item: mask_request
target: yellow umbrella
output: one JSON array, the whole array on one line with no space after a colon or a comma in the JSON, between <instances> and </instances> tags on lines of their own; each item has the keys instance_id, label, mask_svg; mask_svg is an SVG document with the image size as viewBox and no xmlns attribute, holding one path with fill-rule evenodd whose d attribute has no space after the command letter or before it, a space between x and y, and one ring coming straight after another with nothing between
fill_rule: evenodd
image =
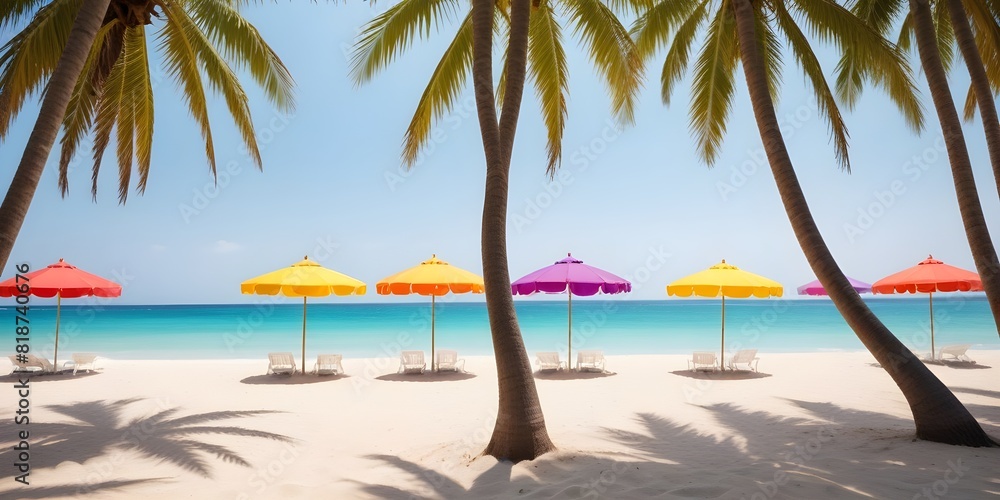
<instances>
[{"instance_id":1,"label":"yellow umbrella","mask_svg":"<svg viewBox=\"0 0 1000 500\"><path fill-rule=\"evenodd\" d=\"M353 294L362 295L366 294L366 286L363 282L332 270L323 267L306 256L303 260L291 266L250 279L241 283L241 290L243 294L281 295L303 298L302 361L302 372L305 373L306 297L322 297L331 295L344 296Z\"/></svg>"},{"instance_id":2,"label":"yellow umbrella","mask_svg":"<svg viewBox=\"0 0 1000 500\"><path fill-rule=\"evenodd\" d=\"M735 266L726 263L724 258L721 263L713 266L706 270L687 276L667 285L666 290L668 295L687 297L694 295L705 297L722 297L722 350L720 360L720 367L724 362L725 310L725 297L746 298L750 297L765 298L773 296L780 297L783 293L783 288L781 284L758 275L744 271Z\"/></svg>"},{"instance_id":3,"label":"yellow umbrella","mask_svg":"<svg viewBox=\"0 0 1000 500\"><path fill-rule=\"evenodd\" d=\"M450 293L484 293L484 287L483 278L473 273L451 265L437 258L435 253L431 259L422 262L417 266L410 268L379 281L376 285L377 294L386 295L406 295L413 293L432 296L432 324L431 369L435 369L434 361L435 357L434 318L435 298Z\"/></svg>"}]
</instances>

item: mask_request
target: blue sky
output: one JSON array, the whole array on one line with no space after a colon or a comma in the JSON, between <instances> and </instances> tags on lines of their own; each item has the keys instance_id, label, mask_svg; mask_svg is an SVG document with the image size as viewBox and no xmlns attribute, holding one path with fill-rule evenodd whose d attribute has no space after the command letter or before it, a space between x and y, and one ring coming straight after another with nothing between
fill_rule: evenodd
<instances>
[{"instance_id":1,"label":"blue sky","mask_svg":"<svg viewBox=\"0 0 1000 500\"><path fill-rule=\"evenodd\" d=\"M460 106L441 122L416 168L406 172L399 160L402 136L429 75L455 28L453 24L407 53L372 83L357 89L350 81L348 50L359 28L379 11L364 4L328 5L300 2L252 7L245 12L282 58L297 81L295 112L279 114L245 78L264 164L259 173L245 153L222 99L212 98L210 110L220 175L217 189L209 173L199 132L180 101L174 83L155 68L156 124L150 180L144 196L131 191L126 206L118 206L115 158L105 157L97 203L90 201L90 157L85 151L70 174L70 196L61 199L57 186L57 149L51 157L4 276L19 262L37 269L62 257L85 270L124 282L121 304L247 303L261 298L239 295L239 282L295 262L305 255L370 284L368 296L328 301L394 301L406 299L374 295L374 282L435 254L460 267L481 273L479 242L485 165L470 85ZM814 278L795 240L766 163L742 78L718 163L711 170L698 159L688 126L689 79L679 84L669 109L659 99L660 56L650 63L634 126L620 131L610 119L605 91L573 38L567 40L571 79L562 171L553 183L546 177L545 135L532 94L525 94L512 163L507 251L513 279L572 253L587 263L633 279L635 299L663 299L666 283L723 260L784 283L787 295ZM845 112L851 135L852 174L837 169L825 122L818 116L796 65L787 61L779 109L790 153L817 223L846 274L870 282L915 264L930 254L955 266L975 269L958 211L949 166L921 73L918 79L929 115L923 134L913 134L887 99L869 89L854 112ZM979 120L964 129L991 234L1000 234L1000 207ZM35 104L26 106L0 150L0 182L8 186L37 112ZM958 68L952 73L953 93L963 101L969 80ZM820 51L829 76L837 61L831 50ZM12 35L0 31L0 43Z\"/></svg>"}]
</instances>

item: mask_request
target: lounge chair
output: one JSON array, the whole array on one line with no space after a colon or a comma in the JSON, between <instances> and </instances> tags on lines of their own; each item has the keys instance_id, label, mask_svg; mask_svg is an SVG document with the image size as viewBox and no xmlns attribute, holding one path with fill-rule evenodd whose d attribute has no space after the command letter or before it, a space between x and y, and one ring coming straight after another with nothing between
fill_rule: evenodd
<instances>
[{"instance_id":1,"label":"lounge chair","mask_svg":"<svg viewBox=\"0 0 1000 500\"><path fill-rule=\"evenodd\" d=\"M536 355L536 364L538 367L538 371L555 371L564 369L565 367L564 363L560 361L558 352L538 352Z\"/></svg>"},{"instance_id":2,"label":"lounge chair","mask_svg":"<svg viewBox=\"0 0 1000 500\"><path fill-rule=\"evenodd\" d=\"M976 363L965 352L972 346L969 344L964 344L962 345L952 345L943 347L940 351L939 357L943 360L948 356L950 361L957 361L971 363Z\"/></svg>"},{"instance_id":3,"label":"lounge chair","mask_svg":"<svg viewBox=\"0 0 1000 500\"><path fill-rule=\"evenodd\" d=\"M451 350L438 350L435 360L435 369L438 371L448 371L465 372L465 359L459 359L457 351Z\"/></svg>"},{"instance_id":4,"label":"lounge chair","mask_svg":"<svg viewBox=\"0 0 1000 500\"><path fill-rule=\"evenodd\" d=\"M344 373L344 369L342 365L342 355L336 354L322 354L318 356L313 371L318 375L340 375Z\"/></svg>"},{"instance_id":5,"label":"lounge chair","mask_svg":"<svg viewBox=\"0 0 1000 500\"><path fill-rule=\"evenodd\" d=\"M18 355L11 355L9 358L13 366L11 374L16 372L41 373L55 373L57 369L46 358L29 354L24 354L25 361L18 361Z\"/></svg>"},{"instance_id":6,"label":"lounge chair","mask_svg":"<svg viewBox=\"0 0 1000 500\"><path fill-rule=\"evenodd\" d=\"M266 374L280 374L291 375L297 372L293 354L289 352L283 353L268 353L269 363Z\"/></svg>"},{"instance_id":7,"label":"lounge chair","mask_svg":"<svg viewBox=\"0 0 1000 500\"><path fill-rule=\"evenodd\" d=\"M596 350L585 350L583 351L578 351L578 360L576 369L581 372L588 371L601 372L605 372L605 359L602 351Z\"/></svg>"},{"instance_id":8,"label":"lounge chair","mask_svg":"<svg viewBox=\"0 0 1000 500\"><path fill-rule=\"evenodd\" d=\"M423 351L401 351L400 365L397 373L410 374L422 374L426 368L426 364Z\"/></svg>"},{"instance_id":9,"label":"lounge chair","mask_svg":"<svg viewBox=\"0 0 1000 500\"><path fill-rule=\"evenodd\" d=\"M716 356L714 352L694 352L691 360L688 361L689 370L696 370L714 371L719 368Z\"/></svg>"},{"instance_id":10,"label":"lounge chair","mask_svg":"<svg viewBox=\"0 0 1000 500\"><path fill-rule=\"evenodd\" d=\"M747 349L745 350L740 350L728 361L728 366L731 370L744 371L750 371L757 372L757 365L759 361L759 357L756 357L757 349Z\"/></svg>"},{"instance_id":11,"label":"lounge chair","mask_svg":"<svg viewBox=\"0 0 1000 500\"><path fill-rule=\"evenodd\" d=\"M88 353L73 353L71 361L65 363L64 367L70 364L73 368L73 376L79 371L85 371L90 372L98 369L95 367L97 356L96 354Z\"/></svg>"}]
</instances>

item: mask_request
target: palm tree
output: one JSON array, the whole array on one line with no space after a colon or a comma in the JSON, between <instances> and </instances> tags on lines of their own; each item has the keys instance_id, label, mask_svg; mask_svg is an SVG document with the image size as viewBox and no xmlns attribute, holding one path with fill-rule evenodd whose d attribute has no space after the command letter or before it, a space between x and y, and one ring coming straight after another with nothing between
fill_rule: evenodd
<instances>
[{"instance_id":1,"label":"palm tree","mask_svg":"<svg viewBox=\"0 0 1000 500\"><path fill-rule=\"evenodd\" d=\"M703 160L713 162L725 133L728 115L735 90L734 82L737 63L742 65L758 128L780 196L795 235L809 263L847 323L901 389L913 412L917 436L927 440L974 446L989 446L994 444L957 398L879 321L852 288L825 243L809 209L785 145L772 102L778 92L781 66L779 34L783 35L817 97L818 109L830 120L837 157L843 166L848 167L846 130L819 63L797 21L796 14L816 35L852 49L857 62L881 70L870 74L869 81L886 88L913 124L919 123L920 114L902 56L878 34L833 0L773 0L765 3L748 0L662 0L638 19L634 30L637 47L647 58L672 35L672 43L667 53L662 80L663 95L668 99L673 85L687 69L689 50L701 24L708 23L704 44L696 62L690 116Z\"/></svg>"},{"instance_id":2,"label":"palm tree","mask_svg":"<svg viewBox=\"0 0 1000 500\"><path fill-rule=\"evenodd\" d=\"M53 0L38 9L39 0L11 0L0 11L0 26L15 25L31 16L28 24L0 50L0 139L5 138L13 121L30 93L46 87L46 99L60 97L59 107L42 108L47 134L32 138L0 210L0 267L5 264L28 209L60 122L63 130L59 185L65 195L68 189L67 169L81 141L90 134L94 134L92 192L96 199L97 177L114 129L119 178L119 203L126 203L134 161L139 175L137 191L144 192L150 167L153 130L153 101L145 27L154 23L152 18L165 19L155 34L165 60L168 75L178 83L187 106L201 130L211 171L216 172L214 147L207 113L206 84L222 94L250 155L258 167L262 166L245 92L228 60L239 69L246 69L280 110L290 110L293 105L291 92L292 80L285 67L253 26L240 15L237 2L226 0L195 2L176 0L105 0L103 9L93 0L88 0L83 10L76 1ZM66 40L66 33L89 19L98 18L96 32L64 44L52 41ZM62 80L48 79L71 54L78 71Z\"/></svg>"},{"instance_id":3,"label":"palm tree","mask_svg":"<svg viewBox=\"0 0 1000 500\"><path fill-rule=\"evenodd\" d=\"M551 176L560 165L562 136L566 117L565 97L569 82L557 9L564 10L608 88L614 113L623 123L631 122L641 67L630 38L611 8L625 3L599 0L561 0L557 3L546 0L472 0L470 11L461 17L457 33L435 69L414 114L404 140L403 163L412 166L420 149L428 142L432 123L450 110L459 97L471 72L487 167L481 242L486 299L497 365L499 392L499 406L496 426L484 454L513 461L530 460L555 448L548 436L513 303L506 250L506 224L510 162L522 94L526 78L530 78L539 99L548 137L548 172ZM367 25L355 47L352 72L357 83L365 83L409 46L415 36L428 37L431 25L441 25L464 6L459 0L404 0ZM500 41L505 55L498 89L494 90L493 55L495 36Z\"/></svg>"},{"instance_id":4,"label":"palm tree","mask_svg":"<svg viewBox=\"0 0 1000 500\"><path fill-rule=\"evenodd\" d=\"M1000 263L984 217L958 113L950 92L946 72L952 61L954 43L957 39L971 76L974 94L982 116L997 187L1000 193L1000 130L988 75L970 27L969 18L959 0L940 0L932 10L928 0L910 0L909 14L904 18L899 47L909 48L914 37L945 140L960 211L977 270L980 276L1000 335ZM892 28L892 24L904 7L903 0L859 0L851 8L865 22L884 36ZM1000 28L986 4L970 2L982 48L991 54L1000 48ZM841 68L846 74L858 67L847 64L842 60ZM1000 2L991 0L994 8ZM967 98L966 115L970 112Z\"/></svg>"}]
</instances>

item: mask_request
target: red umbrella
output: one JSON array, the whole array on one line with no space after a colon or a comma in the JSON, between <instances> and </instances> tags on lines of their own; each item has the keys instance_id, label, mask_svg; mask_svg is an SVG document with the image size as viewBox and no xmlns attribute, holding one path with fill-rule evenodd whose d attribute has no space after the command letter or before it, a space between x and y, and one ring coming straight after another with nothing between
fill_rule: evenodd
<instances>
[{"instance_id":1,"label":"red umbrella","mask_svg":"<svg viewBox=\"0 0 1000 500\"><path fill-rule=\"evenodd\" d=\"M927 259L915 266L889 276L875 282L872 286L872 291L877 294L904 293L928 293L930 308L931 360L935 357L934 344L933 299L933 292L978 291L983 291L981 280L976 273L945 264L929 255Z\"/></svg>"},{"instance_id":2,"label":"red umbrella","mask_svg":"<svg viewBox=\"0 0 1000 500\"><path fill-rule=\"evenodd\" d=\"M26 283L30 286L29 294L45 298L57 297L57 304L55 351L52 365L57 367L59 323L61 304L61 298L77 298L85 296L110 297L120 297L122 288L116 283L78 269L60 259L59 262L29 273L19 280L15 277L0 283L0 297L12 297L21 294L17 287Z\"/></svg>"}]
</instances>

